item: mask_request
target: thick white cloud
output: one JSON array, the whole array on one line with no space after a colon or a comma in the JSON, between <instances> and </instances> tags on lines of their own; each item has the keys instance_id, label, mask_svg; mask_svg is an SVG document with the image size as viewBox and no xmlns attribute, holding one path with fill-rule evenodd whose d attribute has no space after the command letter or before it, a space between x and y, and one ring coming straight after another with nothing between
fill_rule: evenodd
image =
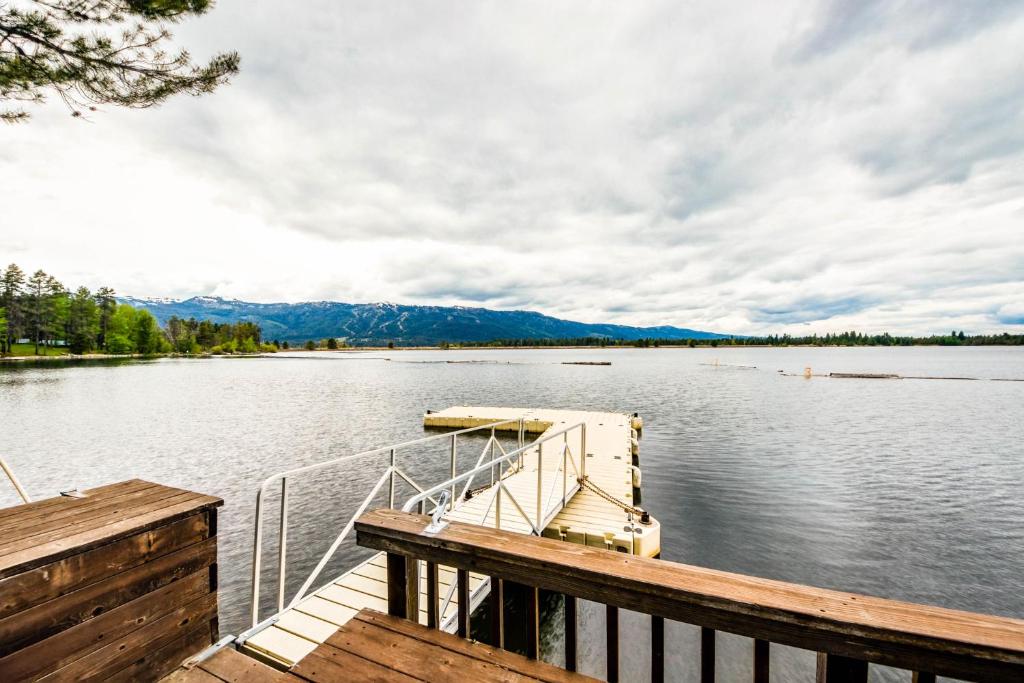
<instances>
[{"instance_id":1,"label":"thick white cloud","mask_svg":"<svg viewBox=\"0 0 1024 683\"><path fill-rule=\"evenodd\" d=\"M678 325L733 332L998 330L1024 323L1024 8L1018 3L760 3L683 6L679 3L278 3L222 0L210 16L178 27L178 39L200 57L228 47L243 53L243 71L231 86L202 99L183 98L151 112L102 111L87 122L71 119L57 102L37 111L31 124L0 128L0 258L50 270L69 283L106 284L133 295L216 294L254 300L323 299L463 304L532 309L581 320Z\"/></svg>"}]
</instances>

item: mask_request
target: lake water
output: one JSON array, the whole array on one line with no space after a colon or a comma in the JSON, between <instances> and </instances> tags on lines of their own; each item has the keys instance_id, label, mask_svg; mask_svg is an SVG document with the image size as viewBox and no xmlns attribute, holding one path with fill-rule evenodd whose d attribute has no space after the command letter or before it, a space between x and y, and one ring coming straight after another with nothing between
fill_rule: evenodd
<instances>
[{"instance_id":1,"label":"lake water","mask_svg":"<svg viewBox=\"0 0 1024 683\"><path fill-rule=\"evenodd\" d=\"M420 436L423 410L458 404L515 405L639 412L646 421L641 446L645 507L662 522L664 558L718 569L981 612L1024 618L1024 382L838 379L785 376L779 373L869 372L1024 379L1024 348L750 348L392 352L288 354L267 358L150 361L120 364L0 368L0 449L34 498L136 477L224 497L220 528L221 632L234 634L247 627L254 498L261 480L274 472ZM365 465L295 485L289 586L296 588L377 476ZM669 625L669 672L674 679L692 680L696 643L691 627ZM723 681L744 678L750 666L740 638L723 637L720 646ZM773 677L779 680L812 666L813 655L773 647ZM421 477L439 476L446 464L444 447L414 452L408 465ZM647 646L644 620L625 614L622 635L642 667ZM588 671L602 672L600 619L589 619L582 629L591 636L582 647ZM329 571L338 571L363 552L347 543ZM268 539L266 593L270 593L276 543ZM608 360L611 367L562 365L565 360ZM0 481L0 506L16 502L5 481ZM445 360L497 361L451 364ZM557 642L556 623L547 636ZM876 680L892 678L879 669Z\"/></svg>"}]
</instances>

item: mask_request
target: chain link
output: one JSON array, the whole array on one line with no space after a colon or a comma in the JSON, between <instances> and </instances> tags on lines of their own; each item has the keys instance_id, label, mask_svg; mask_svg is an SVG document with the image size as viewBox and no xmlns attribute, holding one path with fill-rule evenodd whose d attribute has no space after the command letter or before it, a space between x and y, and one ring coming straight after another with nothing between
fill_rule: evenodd
<instances>
[{"instance_id":1,"label":"chain link","mask_svg":"<svg viewBox=\"0 0 1024 683\"><path fill-rule=\"evenodd\" d=\"M610 494L605 491L589 480L589 476L576 478L581 487L586 488L594 492L600 497L617 506L627 513L633 515L642 516L645 511L641 508L623 503Z\"/></svg>"}]
</instances>

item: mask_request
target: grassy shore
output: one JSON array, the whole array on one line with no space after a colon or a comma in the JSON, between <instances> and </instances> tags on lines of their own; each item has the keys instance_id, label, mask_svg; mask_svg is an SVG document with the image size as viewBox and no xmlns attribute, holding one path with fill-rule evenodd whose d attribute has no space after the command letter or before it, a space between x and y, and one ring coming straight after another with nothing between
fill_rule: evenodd
<instances>
[{"instance_id":1,"label":"grassy shore","mask_svg":"<svg viewBox=\"0 0 1024 683\"><path fill-rule=\"evenodd\" d=\"M34 344L29 343L27 344L12 344L12 351L9 355L12 357L27 357L46 356L58 356L67 355L68 351L65 347L48 347L40 345L38 354L35 353L35 348Z\"/></svg>"}]
</instances>

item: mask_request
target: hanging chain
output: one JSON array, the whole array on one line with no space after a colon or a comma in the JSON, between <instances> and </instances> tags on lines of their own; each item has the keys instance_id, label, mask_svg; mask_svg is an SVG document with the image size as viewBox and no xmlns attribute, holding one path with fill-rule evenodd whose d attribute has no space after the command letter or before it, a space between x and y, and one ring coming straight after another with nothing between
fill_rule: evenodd
<instances>
[{"instance_id":1,"label":"hanging chain","mask_svg":"<svg viewBox=\"0 0 1024 683\"><path fill-rule=\"evenodd\" d=\"M642 508L626 504L620 501L616 498L599 487L591 481L589 476L577 478L577 482L580 484L581 488L586 488L594 492L600 497L617 506L630 515L642 516L645 512Z\"/></svg>"}]
</instances>

